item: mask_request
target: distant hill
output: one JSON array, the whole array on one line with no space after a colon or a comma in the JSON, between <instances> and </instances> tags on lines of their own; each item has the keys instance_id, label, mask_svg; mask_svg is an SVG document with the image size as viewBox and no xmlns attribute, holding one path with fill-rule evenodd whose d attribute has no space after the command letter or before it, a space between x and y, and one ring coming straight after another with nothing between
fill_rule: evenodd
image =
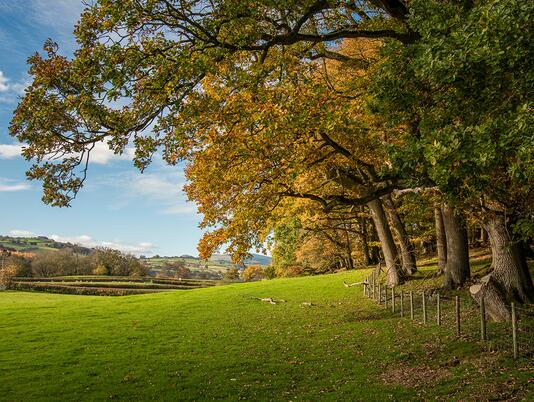
<instances>
[{"instance_id":1,"label":"distant hill","mask_svg":"<svg viewBox=\"0 0 534 402\"><path fill-rule=\"evenodd\" d=\"M57 242L54 240L43 236L35 237L21 237L1 236L0 234L0 248L25 253L38 253L48 251L52 251L67 248L73 249L77 253L86 255L90 253L92 249L74 244L70 243Z\"/></svg>"},{"instance_id":2,"label":"distant hill","mask_svg":"<svg viewBox=\"0 0 534 402\"><path fill-rule=\"evenodd\" d=\"M58 242L45 236L31 237L20 237L4 236L0 235L0 249L4 249L26 253L37 253L68 248L75 250L77 253L87 255L94 249L70 243ZM151 266L161 266L166 262L170 262L178 260L188 263L193 268L203 268L207 266L224 270L235 265L231 261L231 256L224 254L214 254L207 262L202 260L198 257L187 255L183 255L179 257L161 257L159 256L142 258ZM261 265L266 266L271 264L271 257L252 253L250 258L245 260L245 265Z\"/></svg>"},{"instance_id":3,"label":"distant hill","mask_svg":"<svg viewBox=\"0 0 534 402\"><path fill-rule=\"evenodd\" d=\"M252 253L250 258L249 258L244 261L245 265L261 265L266 266L271 264L271 257L263 255ZM233 265L231 261L231 256L226 254L214 254L209 260L210 262L217 263L223 265Z\"/></svg>"}]
</instances>

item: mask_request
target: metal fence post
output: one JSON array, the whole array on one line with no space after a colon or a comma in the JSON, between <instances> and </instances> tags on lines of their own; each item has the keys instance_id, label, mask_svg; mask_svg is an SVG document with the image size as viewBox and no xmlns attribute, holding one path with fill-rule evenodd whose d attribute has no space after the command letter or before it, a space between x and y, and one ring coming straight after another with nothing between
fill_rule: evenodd
<instances>
[{"instance_id":1,"label":"metal fence post","mask_svg":"<svg viewBox=\"0 0 534 402\"><path fill-rule=\"evenodd\" d=\"M400 313L401 317L404 317L404 294L403 290L401 290L400 297Z\"/></svg>"}]
</instances>

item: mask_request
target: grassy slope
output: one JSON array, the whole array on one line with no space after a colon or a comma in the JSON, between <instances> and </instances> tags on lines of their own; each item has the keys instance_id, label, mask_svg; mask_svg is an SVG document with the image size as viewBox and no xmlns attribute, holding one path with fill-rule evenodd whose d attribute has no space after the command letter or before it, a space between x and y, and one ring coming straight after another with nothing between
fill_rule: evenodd
<instances>
[{"instance_id":1,"label":"grassy slope","mask_svg":"<svg viewBox=\"0 0 534 402\"><path fill-rule=\"evenodd\" d=\"M175 400L236 399L267 400L374 400L405 399L482 400L489 396L534 398L532 363L524 358L515 363L510 358L485 351L482 346L454 338L448 328L417 325L397 318L363 297L360 287L344 288L341 281L359 281L368 271L358 271L319 277L280 279L267 282L233 285L187 291L115 298L10 292L0 294L0 400ZM273 305L250 299L252 295L286 299L287 303ZM403 385L385 382L381 376L384 371ZM313 302L318 306L304 307L301 302Z\"/></svg>"}]
</instances>

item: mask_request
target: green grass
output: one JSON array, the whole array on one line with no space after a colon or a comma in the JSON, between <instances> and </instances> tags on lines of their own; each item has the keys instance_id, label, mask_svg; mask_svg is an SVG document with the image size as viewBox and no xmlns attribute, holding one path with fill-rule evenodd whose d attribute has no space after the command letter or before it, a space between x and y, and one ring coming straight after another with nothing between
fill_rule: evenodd
<instances>
[{"instance_id":1,"label":"green grass","mask_svg":"<svg viewBox=\"0 0 534 402\"><path fill-rule=\"evenodd\" d=\"M0 292L0 400L11 401L56 400L100 401L105 400L281 400L381 401L386 400L469 400L534 398L532 361L524 357L517 361L511 360L509 352L495 353L484 345L464 339L457 339L448 326L424 325L395 317L388 311L364 297L360 287L344 288L343 281L352 282L361 280L370 271L353 271L340 274L229 285L195 290L113 298L14 292ZM274 305L255 300L250 297L274 297L288 302ZM302 302L312 302L314 306L303 306Z\"/></svg>"}]
</instances>

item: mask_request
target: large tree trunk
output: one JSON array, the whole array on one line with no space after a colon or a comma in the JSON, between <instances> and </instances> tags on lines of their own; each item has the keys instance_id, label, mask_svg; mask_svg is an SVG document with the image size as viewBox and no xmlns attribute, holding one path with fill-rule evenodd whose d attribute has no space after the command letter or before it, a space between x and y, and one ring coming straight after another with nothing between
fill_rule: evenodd
<instances>
[{"instance_id":1,"label":"large tree trunk","mask_svg":"<svg viewBox=\"0 0 534 402\"><path fill-rule=\"evenodd\" d=\"M506 303L504 302L505 298L502 288L490 274L481 279L481 283L476 284L470 287L470 292L475 301L480 304L482 298L484 299L485 305L485 313L494 321L509 321L511 318L511 312Z\"/></svg>"},{"instance_id":2,"label":"large tree trunk","mask_svg":"<svg viewBox=\"0 0 534 402\"><path fill-rule=\"evenodd\" d=\"M435 223L436 237L436 246L438 258L438 274L443 274L445 271L447 259L447 255L446 236L441 207L438 206L434 208Z\"/></svg>"},{"instance_id":3,"label":"large tree trunk","mask_svg":"<svg viewBox=\"0 0 534 402\"><path fill-rule=\"evenodd\" d=\"M508 301L515 301L523 303L528 302L534 302L534 288L523 251L519 242L514 241L511 236L511 231L507 226L504 216L500 215L494 215L484 221L484 226L488 233L492 252L492 264L493 270L491 275L502 289Z\"/></svg>"},{"instance_id":4,"label":"large tree trunk","mask_svg":"<svg viewBox=\"0 0 534 402\"><path fill-rule=\"evenodd\" d=\"M387 275L387 281L389 286L399 285L403 283L403 279L399 268L397 250L389 226L386 215L382 206L382 202L378 199L370 201L367 205L371 212L371 215L381 244L385 262Z\"/></svg>"},{"instance_id":5,"label":"large tree trunk","mask_svg":"<svg viewBox=\"0 0 534 402\"><path fill-rule=\"evenodd\" d=\"M455 215L453 210L449 206L445 204L442 209L443 222L445 227L446 241L447 259L445 269L445 281L444 286L448 288L457 288L463 285L470 276L469 256L468 252L467 231L464 224L463 219Z\"/></svg>"},{"instance_id":6,"label":"large tree trunk","mask_svg":"<svg viewBox=\"0 0 534 402\"><path fill-rule=\"evenodd\" d=\"M381 260L382 259L381 254L380 247L374 245L370 247L371 264L374 265L378 264ZM370 230L369 234L369 238L371 242L375 243L379 242L378 234L377 234L375 225L373 224L372 219L369 223L368 229Z\"/></svg>"},{"instance_id":7,"label":"large tree trunk","mask_svg":"<svg viewBox=\"0 0 534 402\"><path fill-rule=\"evenodd\" d=\"M402 268L405 273L411 275L417 271L415 254L413 245L410 240L405 228L404 224L401 219L390 196L388 195L383 198L383 203L391 222L391 225L394 231L400 247L402 262Z\"/></svg>"}]
</instances>

